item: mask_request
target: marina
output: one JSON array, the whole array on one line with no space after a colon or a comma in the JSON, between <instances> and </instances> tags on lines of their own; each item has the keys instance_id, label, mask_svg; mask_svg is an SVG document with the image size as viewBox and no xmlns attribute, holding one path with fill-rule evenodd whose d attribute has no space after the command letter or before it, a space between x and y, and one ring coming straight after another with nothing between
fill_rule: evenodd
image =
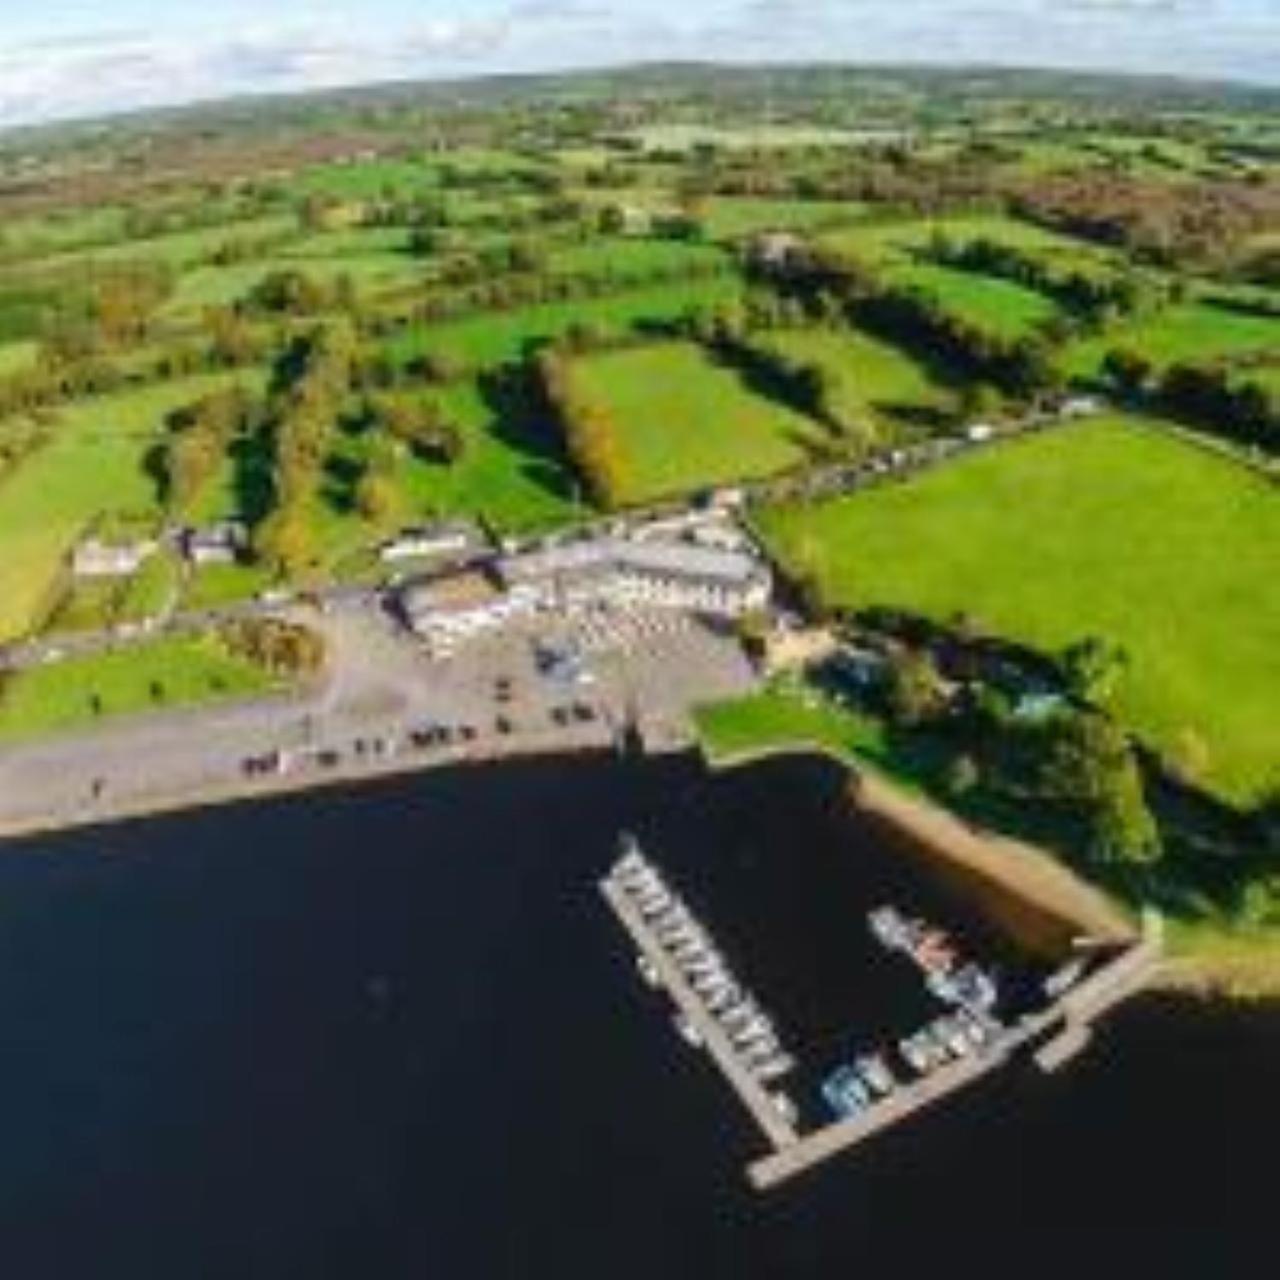
<instances>
[{"instance_id":1,"label":"marina","mask_svg":"<svg viewBox=\"0 0 1280 1280\"><path fill-rule=\"evenodd\" d=\"M1001 1013L999 982L993 973L962 955L960 945L943 929L888 904L867 912L869 932L885 952L900 953L919 970L926 992L944 1011L883 1047L865 1048L828 1070L818 1086L828 1119L807 1130L800 1124L797 1100L772 1085L801 1065L783 1046L772 1019L735 977L707 931L631 836L621 837L617 859L599 887L638 950L637 968L650 986L665 988L676 1007L676 1029L691 1046L706 1049L773 1149L747 1166L748 1181L763 1192L811 1169L989 1076L1027 1046L1041 1071L1059 1070L1090 1044L1093 1023L1142 987L1163 950L1159 916L1144 916L1141 938L1129 946L1104 953L1081 938L1079 951L1040 982L1041 1002L1010 1017Z\"/></svg>"}]
</instances>

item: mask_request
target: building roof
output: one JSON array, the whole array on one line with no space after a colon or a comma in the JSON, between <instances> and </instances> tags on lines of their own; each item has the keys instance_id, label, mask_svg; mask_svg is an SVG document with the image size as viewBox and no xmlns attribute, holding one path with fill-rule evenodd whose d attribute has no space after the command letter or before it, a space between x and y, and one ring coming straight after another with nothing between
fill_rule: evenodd
<instances>
[{"instance_id":1,"label":"building roof","mask_svg":"<svg viewBox=\"0 0 1280 1280\"><path fill-rule=\"evenodd\" d=\"M570 544L540 552L506 558L499 566L502 577L511 586L551 577L607 571L630 570L661 576L681 577L745 584L759 579L766 571L759 561L746 554L688 543L636 541L608 538Z\"/></svg>"},{"instance_id":2,"label":"building roof","mask_svg":"<svg viewBox=\"0 0 1280 1280\"><path fill-rule=\"evenodd\" d=\"M497 584L484 572L469 570L407 587L401 598L403 606L412 617L429 613L465 612L491 604L502 595Z\"/></svg>"}]
</instances>

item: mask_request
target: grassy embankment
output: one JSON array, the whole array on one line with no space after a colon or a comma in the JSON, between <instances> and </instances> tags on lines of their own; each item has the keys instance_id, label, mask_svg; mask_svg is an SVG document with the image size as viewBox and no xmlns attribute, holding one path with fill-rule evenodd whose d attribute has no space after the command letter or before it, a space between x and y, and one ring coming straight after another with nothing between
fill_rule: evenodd
<instances>
[{"instance_id":1,"label":"grassy embankment","mask_svg":"<svg viewBox=\"0 0 1280 1280\"><path fill-rule=\"evenodd\" d=\"M215 637L178 637L150 641L113 652L69 659L8 675L0 684L0 741L10 741L91 726L116 716L258 696L283 688L283 683L254 664L230 654Z\"/></svg>"}]
</instances>

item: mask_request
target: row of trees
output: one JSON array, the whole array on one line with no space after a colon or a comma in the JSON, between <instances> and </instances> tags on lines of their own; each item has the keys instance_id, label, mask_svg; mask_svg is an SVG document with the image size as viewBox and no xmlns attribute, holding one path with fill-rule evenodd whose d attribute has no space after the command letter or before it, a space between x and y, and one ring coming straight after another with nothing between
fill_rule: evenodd
<instances>
[{"instance_id":1,"label":"row of trees","mask_svg":"<svg viewBox=\"0 0 1280 1280\"><path fill-rule=\"evenodd\" d=\"M1171 299L1172 288L1134 272L1090 271L1075 267L1060 269L1041 256L1007 242L986 237L957 242L940 231L931 239L927 252L929 257L942 265L1002 278L1048 295L1092 326L1102 328L1120 318L1153 311Z\"/></svg>"},{"instance_id":2,"label":"row of trees","mask_svg":"<svg viewBox=\"0 0 1280 1280\"><path fill-rule=\"evenodd\" d=\"M945 785L959 798L980 787L992 794L1049 807L1080 833L1085 850L1097 862L1149 862L1161 856L1161 838L1147 801L1139 760L1126 734L1105 708L1081 703L1065 704L1044 719L1028 720L1014 715L1007 700L990 687L968 688L963 698L943 680L928 648L896 647L892 652L883 694L885 711L893 723L908 732L930 731L963 744L946 771ZM1095 693L1100 689L1091 682L1106 667L1106 681L1115 673L1110 647L1089 642L1073 648L1067 663Z\"/></svg>"},{"instance_id":3,"label":"row of trees","mask_svg":"<svg viewBox=\"0 0 1280 1280\"><path fill-rule=\"evenodd\" d=\"M563 353L554 346L539 353L534 365L541 395L560 427L565 451L585 485L593 502L602 509L611 510L620 505L625 491L625 470L620 450L618 429L603 406L588 401L573 385L569 364Z\"/></svg>"},{"instance_id":4,"label":"row of trees","mask_svg":"<svg viewBox=\"0 0 1280 1280\"><path fill-rule=\"evenodd\" d=\"M232 387L211 393L171 414L168 423L170 435L164 450L164 470L166 506L172 518L188 518L202 493L224 463L232 443L250 429L260 412L257 402L242 387Z\"/></svg>"},{"instance_id":5,"label":"row of trees","mask_svg":"<svg viewBox=\"0 0 1280 1280\"><path fill-rule=\"evenodd\" d=\"M1228 361L1176 362L1161 373L1145 355L1130 348L1114 348L1104 357L1103 370L1111 385L1125 398L1148 402L1167 413L1209 433L1274 453L1280 453L1280 395L1264 381L1265 365L1257 371Z\"/></svg>"},{"instance_id":6,"label":"row of trees","mask_svg":"<svg viewBox=\"0 0 1280 1280\"><path fill-rule=\"evenodd\" d=\"M316 560L311 510L319 491L336 424L346 405L356 341L350 325L332 324L320 327L299 341L279 360L271 410L273 508L255 530L254 548L259 557L278 573L293 579L303 574Z\"/></svg>"}]
</instances>

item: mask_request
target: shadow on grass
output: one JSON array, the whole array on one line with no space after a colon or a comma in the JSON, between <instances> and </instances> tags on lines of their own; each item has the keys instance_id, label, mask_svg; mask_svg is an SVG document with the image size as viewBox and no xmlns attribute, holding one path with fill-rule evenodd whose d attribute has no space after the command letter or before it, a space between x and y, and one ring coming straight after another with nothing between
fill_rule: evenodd
<instances>
[{"instance_id":1,"label":"shadow on grass","mask_svg":"<svg viewBox=\"0 0 1280 1280\"><path fill-rule=\"evenodd\" d=\"M574 492L572 468L563 448L552 412L542 404L542 398L531 371L525 366L506 366L479 376L477 386L481 400L491 417L484 429L495 439L522 457L521 474L556 499L570 500Z\"/></svg>"}]
</instances>

